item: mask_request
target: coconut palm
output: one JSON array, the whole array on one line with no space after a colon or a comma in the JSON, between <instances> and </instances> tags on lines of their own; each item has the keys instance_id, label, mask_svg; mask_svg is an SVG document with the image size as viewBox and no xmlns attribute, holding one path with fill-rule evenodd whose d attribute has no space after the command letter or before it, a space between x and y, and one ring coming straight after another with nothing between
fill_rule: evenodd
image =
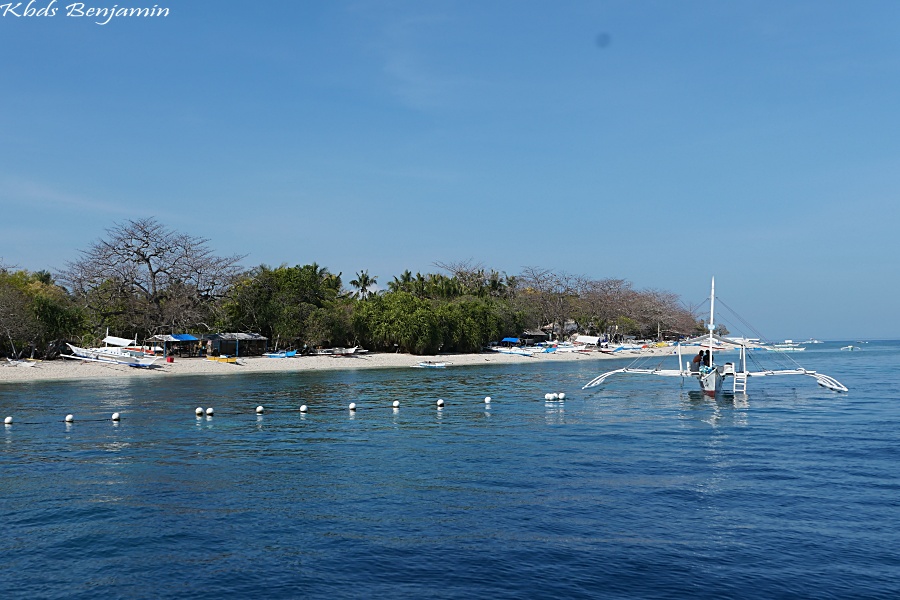
<instances>
[{"instance_id":1,"label":"coconut palm","mask_svg":"<svg viewBox=\"0 0 900 600\"><path fill-rule=\"evenodd\" d=\"M413 278L412 274L409 270L405 270L398 279L395 275L394 280L388 283L388 288L391 292L406 291L410 291L411 285Z\"/></svg>"},{"instance_id":2,"label":"coconut palm","mask_svg":"<svg viewBox=\"0 0 900 600\"><path fill-rule=\"evenodd\" d=\"M374 293L369 289L373 286L377 284L377 276L373 277L368 274L367 270L361 270L356 275L356 279L350 281L349 284L357 290L354 296L362 300L365 300Z\"/></svg>"}]
</instances>

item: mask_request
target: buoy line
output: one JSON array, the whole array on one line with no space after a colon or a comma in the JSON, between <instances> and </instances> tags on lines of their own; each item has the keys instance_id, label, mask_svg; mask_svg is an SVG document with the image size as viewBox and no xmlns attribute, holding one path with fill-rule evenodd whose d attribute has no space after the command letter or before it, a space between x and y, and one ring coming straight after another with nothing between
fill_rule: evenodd
<instances>
[{"instance_id":1,"label":"buoy line","mask_svg":"<svg viewBox=\"0 0 900 600\"><path fill-rule=\"evenodd\" d=\"M198 420L204 417L208 419L218 416L234 417L255 414L258 418L268 413L299 413L304 416L311 413L310 408L304 404L297 408L256 406L254 411L230 411L217 413L213 407L197 407L194 412ZM314 413L343 413L348 412L352 415L360 411L375 411L391 407L396 415L399 411L401 404L399 400L393 400L389 406L380 404L360 406L353 402L341 407L325 406L315 408ZM60 421L70 425L76 423L94 423L111 422L118 424L122 418L120 413L116 412L109 418L77 418L72 414L68 414ZM12 416L8 416L3 420L8 429L21 425L43 425L59 422L58 420L46 421L17 421ZM547 393L544 397L545 401L562 402L567 396L563 393ZM440 410L447 406L447 401L441 398L437 398L432 405ZM491 409L492 399L489 395L483 398L484 408ZM413 408L422 408L426 406L420 403L412 403ZM455 405L462 406L462 402Z\"/></svg>"}]
</instances>

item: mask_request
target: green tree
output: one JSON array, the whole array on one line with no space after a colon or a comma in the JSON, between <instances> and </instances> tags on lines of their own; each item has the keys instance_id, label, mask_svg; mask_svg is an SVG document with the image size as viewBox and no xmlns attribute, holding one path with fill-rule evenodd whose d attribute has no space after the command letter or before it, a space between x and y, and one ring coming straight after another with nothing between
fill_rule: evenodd
<instances>
[{"instance_id":1,"label":"green tree","mask_svg":"<svg viewBox=\"0 0 900 600\"><path fill-rule=\"evenodd\" d=\"M398 279L395 275L394 280L388 283L388 290L392 292L404 291L408 292L412 291L413 276L409 270L405 270Z\"/></svg>"},{"instance_id":2,"label":"green tree","mask_svg":"<svg viewBox=\"0 0 900 600\"><path fill-rule=\"evenodd\" d=\"M262 265L247 273L237 281L223 304L220 325L231 330L258 332L274 341L283 340L296 343L303 340L307 321L317 309L325 308L338 300L341 288L340 274L336 275L315 264L289 267L283 265L274 269ZM322 336L322 329L318 326L317 338Z\"/></svg>"},{"instance_id":3,"label":"green tree","mask_svg":"<svg viewBox=\"0 0 900 600\"><path fill-rule=\"evenodd\" d=\"M361 300L367 300L373 293L370 288L377 284L377 277L373 277L369 275L367 270L361 270L356 274L356 278L348 283L358 291L353 295Z\"/></svg>"},{"instance_id":4,"label":"green tree","mask_svg":"<svg viewBox=\"0 0 900 600\"><path fill-rule=\"evenodd\" d=\"M64 338L75 338L83 333L84 321L80 312L64 289L56 285L48 272L40 271L33 273L23 270L12 272L0 269L0 337L5 338L2 345L14 354L28 346L40 354L49 341Z\"/></svg>"},{"instance_id":5,"label":"green tree","mask_svg":"<svg viewBox=\"0 0 900 600\"><path fill-rule=\"evenodd\" d=\"M354 328L360 340L366 348L389 351L394 349L415 354L434 354L440 349L442 341L440 323L429 301L415 296L407 292L398 292L375 296L370 301L359 303L353 316Z\"/></svg>"}]
</instances>

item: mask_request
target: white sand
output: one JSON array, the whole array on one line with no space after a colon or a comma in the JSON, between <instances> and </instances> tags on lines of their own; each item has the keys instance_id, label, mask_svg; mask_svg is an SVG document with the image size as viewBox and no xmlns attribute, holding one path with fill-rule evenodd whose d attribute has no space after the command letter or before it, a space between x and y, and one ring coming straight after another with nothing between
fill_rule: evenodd
<instances>
[{"instance_id":1,"label":"white sand","mask_svg":"<svg viewBox=\"0 0 900 600\"><path fill-rule=\"evenodd\" d=\"M66 359L38 362L32 367L0 366L0 383L58 380L82 380L117 377L154 378L184 375L227 375L245 373L291 372L385 368L409 368L421 361L439 361L448 363L447 369L468 365L491 365L603 360L612 358L635 359L641 356L660 356L673 354L674 348L643 349L639 354L624 352L608 354L598 352L586 353L555 353L539 354L531 357L491 352L433 356L414 356L407 354L370 353L354 356L308 356L280 359L257 357L239 359L239 364L221 363L200 358L183 359L176 357L171 364L160 359L150 370L119 365Z\"/></svg>"}]
</instances>

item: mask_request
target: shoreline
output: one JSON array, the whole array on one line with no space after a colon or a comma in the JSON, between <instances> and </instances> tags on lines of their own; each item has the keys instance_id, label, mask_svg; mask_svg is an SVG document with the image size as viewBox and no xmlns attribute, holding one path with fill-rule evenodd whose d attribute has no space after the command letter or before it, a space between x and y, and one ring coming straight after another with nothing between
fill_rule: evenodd
<instances>
[{"instance_id":1,"label":"shoreline","mask_svg":"<svg viewBox=\"0 0 900 600\"><path fill-rule=\"evenodd\" d=\"M260 357L241 358L237 364L222 363L201 358L177 358L171 363L160 361L150 369L136 368L117 364L61 359L50 361L38 361L31 367L5 365L0 368L0 384L55 381L85 381L93 379L128 378L151 378L194 375L217 376L263 373L294 373L330 370L360 370L394 368L410 368L422 361L447 362L447 369L462 366L560 362L618 360L671 356L675 351L673 347L643 349L638 353L605 354L600 352L580 353L552 353L536 355L532 357L492 352L465 354L418 356L407 354L373 353L351 356L307 356L279 359Z\"/></svg>"}]
</instances>

